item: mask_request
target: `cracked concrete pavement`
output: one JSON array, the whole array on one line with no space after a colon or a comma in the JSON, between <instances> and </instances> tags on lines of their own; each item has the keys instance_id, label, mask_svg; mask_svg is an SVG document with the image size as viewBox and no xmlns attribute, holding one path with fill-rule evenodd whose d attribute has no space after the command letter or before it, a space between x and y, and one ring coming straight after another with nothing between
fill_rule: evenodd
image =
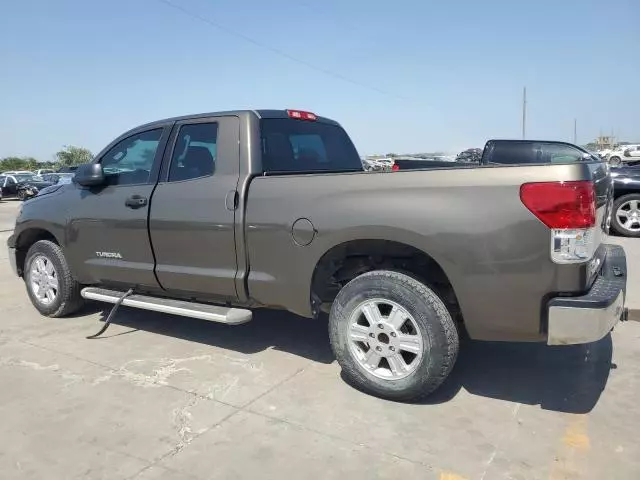
<instances>
[{"instance_id":1,"label":"cracked concrete pavement","mask_svg":"<svg viewBox=\"0 0 640 480\"><path fill-rule=\"evenodd\" d=\"M632 321L618 326L612 335L592 345L553 348L535 344L465 343L453 374L437 393L422 404L393 403L367 396L344 383L329 347L325 324L274 311L258 311L250 324L231 327L202 321L123 308L103 338L88 341L84 337L98 330L109 306L91 304L73 318L44 319L30 305L22 282L10 274L5 248L0 251L0 470L7 479L134 479L138 480L266 478L387 479L640 479L640 445L636 439L640 413L636 407L639 392L640 324ZM11 227L17 201L0 203L0 228L9 217ZM10 233L0 232L2 245Z\"/></svg>"}]
</instances>

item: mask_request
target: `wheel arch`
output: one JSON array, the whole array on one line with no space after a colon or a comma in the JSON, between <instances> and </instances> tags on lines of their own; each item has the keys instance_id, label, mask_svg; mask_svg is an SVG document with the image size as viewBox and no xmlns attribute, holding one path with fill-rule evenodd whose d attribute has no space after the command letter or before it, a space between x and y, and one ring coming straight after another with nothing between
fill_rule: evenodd
<instances>
[{"instance_id":1,"label":"wheel arch","mask_svg":"<svg viewBox=\"0 0 640 480\"><path fill-rule=\"evenodd\" d=\"M452 281L439 262L435 258L416 246L403 241L389 240L378 238L355 238L335 244L326 250L316 263L310 283L310 295L311 309L315 316L322 311L327 311L341 288L358 275L374 270L383 269L398 271L409 274L434 289L450 309L452 316L462 325L463 319Z\"/></svg>"},{"instance_id":2,"label":"wheel arch","mask_svg":"<svg viewBox=\"0 0 640 480\"><path fill-rule=\"evenodd\" d=\"M17 267L19 275L22 276L24 271L24 265L27 253L31 246L37 242L43 240L48 240L60 246L61 244L56 236L48 229L39 226L35 226L23 230L18 235L15 242Z\"/></svg>"}]
</instances>

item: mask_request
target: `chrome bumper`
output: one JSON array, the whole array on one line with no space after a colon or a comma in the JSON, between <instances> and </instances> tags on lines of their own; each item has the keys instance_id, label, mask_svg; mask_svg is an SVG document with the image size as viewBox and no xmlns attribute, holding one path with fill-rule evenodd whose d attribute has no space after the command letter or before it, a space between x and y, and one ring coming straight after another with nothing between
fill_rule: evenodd
<instances>
[{"instance_id":1,"label":"chrome bumper","mask_svg":"<svg viewBox=\"0 0 640 480\"><path fill-rule=\"evenodd\" d=\"M626 281L626 258L623 248L618 246L607 245L607 255L600 275L596 280L588 293L579 297L557 297L550 300L548 308L548 345L559 345L582 344L598 341L603 338L611 331L618 321L625 318L627 311L625 307Z\"/></svg>"},{"instance_id":2,"label":"chrome bumper","mask_svg":"<svg viewBox=\"0 0 640 480\"><path fill-rule=\"evenodd\" d=\"M17 249L10 247L8 247L8 256L10 265L13 272L16 276L20 276L19 275L17 267L16 250Z\"/></svg>"}]
</instances>

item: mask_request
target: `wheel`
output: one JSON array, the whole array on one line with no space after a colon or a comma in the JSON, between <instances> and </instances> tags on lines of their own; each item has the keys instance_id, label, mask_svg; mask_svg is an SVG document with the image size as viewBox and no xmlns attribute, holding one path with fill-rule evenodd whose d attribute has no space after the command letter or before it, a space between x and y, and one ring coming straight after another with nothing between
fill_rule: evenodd
<instances>
[{"instance_id":1,"label":"wheel","mask_svg":"<svg viewBox=\"0 0 640 480\"><path fill-rule=\"evenodd\" d=\"M609 158L609 164L613 166L620 166L621 162L621 158L618 156L614 156Z\"/></svg>"},{"instance_id":2,"label":"wheel","mask_svg":"<svg viewBox=\"0 0 640 480\"><path fill-rule=\"evenodd\" d=\"M17 196L19 200L24 201L25 199L25 194L24 190L20 190L17 192Z\"/></svg>"},{"instance_id":3,"label":"wheel","mask_svg":"<svg viewBox=\"0 0 640 480\"><path fill-rule=\"evenodd\" d=\"M383 398L402 401L416 400L433 392L445 379L453 368L459 348L459 339L457 329L450 313L444 303L433 290L409 275L393 271L377 270L360 275L341 289L332 306L329 323L331 346L347 380L361 390Z\"/></svg>"},{"instance_id":4,"label":"wheel","mask_svg":"<svg viewBox=\"0 0 640 480\"><path fill-rule=\"evenodd\" d=\"M615 200L612 210L612 227L619 234L630 237L640 237L640 194L635 193L633 194L623 195Z\"/></svg>"},{"instance_id":5,"label":"wheel","mask_svg":"<svg viewBox=\"0 0 640 480\"><path fill-rule=\"evenodd\" d=\"M33 305L42 314L49 317L61 317L75 312L82 306L83 300L80 294L81 285L72 278L67 262L60 247L52 241L42 240L33 244L27 254L24 270L24 278L28 294Z\"/></svg>"}]
</instances>

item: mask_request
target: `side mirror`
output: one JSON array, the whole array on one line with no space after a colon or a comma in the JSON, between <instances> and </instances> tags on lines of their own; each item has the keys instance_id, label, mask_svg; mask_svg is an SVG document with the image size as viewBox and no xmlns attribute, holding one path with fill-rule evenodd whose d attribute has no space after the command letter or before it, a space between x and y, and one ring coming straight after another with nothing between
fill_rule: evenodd
<instances>
[{"instance_id":1,"label":"side mirror","mask_svg":"<svg viewBox=\"0 0 640 480\"><path fill-rule=\"evenodd\" d=\"M106 181L102 165L98 163L90 163L78 166L73 179L74 182L82 186L96 186L103 185Z\"/></svg>"}]
</instances>

